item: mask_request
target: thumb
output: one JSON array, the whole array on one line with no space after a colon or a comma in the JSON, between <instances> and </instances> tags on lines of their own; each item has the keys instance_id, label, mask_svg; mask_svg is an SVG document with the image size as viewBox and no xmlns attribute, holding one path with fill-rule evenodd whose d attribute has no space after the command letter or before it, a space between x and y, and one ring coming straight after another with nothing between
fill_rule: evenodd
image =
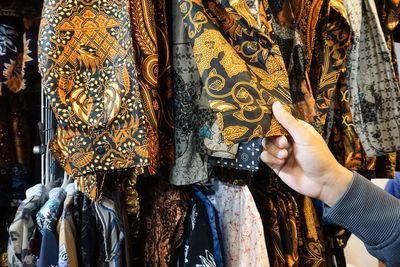
<instances>
[{"instance_id":1,"label":"thumb","mask_svg":"<svg viewBox=\"0 0 400 267\"><path fill-rule=\"evenodd\" d=\"M287 130L294 140L295 141L299 141L303 140L306 135L307 137L307 131L303 125L294 117L287 111L284 108L280 102L274 102L272 107L273 111L273 114L279 123Z\"/></svg>"}]
</instances>

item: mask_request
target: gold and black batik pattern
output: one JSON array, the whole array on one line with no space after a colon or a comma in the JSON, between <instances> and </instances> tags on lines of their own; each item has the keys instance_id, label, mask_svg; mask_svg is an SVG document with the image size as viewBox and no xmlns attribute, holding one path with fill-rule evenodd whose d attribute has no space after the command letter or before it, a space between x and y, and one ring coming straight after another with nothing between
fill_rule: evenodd
<instances>
[{"instance_id":1,"label":"gold and black batik pattern","mask_svg":"<svg viewBox=\"0 0 400 267\"><path fill-rule=\"evenodd\" d=\"M63 1L45 0L39 36L39 67L42 77L42 87L48 98L58 123L57 134L52 143L52 150L70 175L78 176L97 171L107 171L149 165L149 157L147 131L143 101L143 96L139 90L135 68L127 0L117 1L96 0L86 1Z\"/></svg>"},{"instance_id":2,"label":"gold and black batik pattern","mask_svg":"<svg viewBox=\"0 0 400 267\"><path fill-rule=\"evenodd\" d=\"M279 47L273 39L271 21L267 1L260 1L260 19L262 26L258 27L257 21L245 7L239 3L231 5L225 0L221 4L216 1L203 2L188 0L180 0L180 10L192 44L194 56L211 109L217 111L217 120L226 144L230 145L237 143L267 136L281 135L286 133L272 115L271 107L273 102L280 101L288 109L292 108L289 87L288 74Z\"/></svg>"}]
</instances>

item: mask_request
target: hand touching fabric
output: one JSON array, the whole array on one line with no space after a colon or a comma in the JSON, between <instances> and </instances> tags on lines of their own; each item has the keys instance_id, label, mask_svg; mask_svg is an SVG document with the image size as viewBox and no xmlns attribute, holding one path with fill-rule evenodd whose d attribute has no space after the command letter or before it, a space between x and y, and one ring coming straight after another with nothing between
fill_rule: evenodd
<instances>
[{"instance_id":1,"label":"hand touching fabric","mask_svg":"<svg viewBox=\"0 0 400 267\"><path fill-rule=\"evenodd\" d=\"M352 172L340 165L329 150L323 139L312 126L305 122L297 120L289 113L285 110L279 102L273 103L273 112L275 117L288 132L292 136L288 137L283 136L265 139L263 143L264 150L261 156L261 160L272 168L277 175L289 186L296 191L300 193L314 198L318 198L330 206L336 203L345 192L352 179Z\"/></svg>"}]
</instances>

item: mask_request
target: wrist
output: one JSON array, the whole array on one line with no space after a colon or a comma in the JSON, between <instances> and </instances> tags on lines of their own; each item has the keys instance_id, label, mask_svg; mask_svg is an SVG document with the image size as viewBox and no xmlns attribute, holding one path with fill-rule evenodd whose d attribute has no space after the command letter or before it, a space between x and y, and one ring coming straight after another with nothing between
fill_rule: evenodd
<instances>
[{"instance_id":1,"label":"wrist","mask_svg":"<svg viewBox=\"0 0 400 267\"><path fill-rule=\"evenodd\" d=\"M339 164L336 168L332 168L332 170L327 176L326 183L322 186L321 193L319 199L329 206L332 207L344 194L347 190L352 180L353 175L352 171L349 170Z\"/></svg>"}]
</instances>

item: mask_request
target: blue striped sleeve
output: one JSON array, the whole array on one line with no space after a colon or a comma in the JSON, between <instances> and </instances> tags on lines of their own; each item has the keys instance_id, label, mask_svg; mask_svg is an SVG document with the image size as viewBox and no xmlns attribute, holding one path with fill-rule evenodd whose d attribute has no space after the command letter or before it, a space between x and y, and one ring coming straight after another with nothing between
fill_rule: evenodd
<instances>
[{"instance_id":1,"label":"blue striped sleeve","mask_svg":"<svg viewBox=\"0 0 400 267\"><path fill-rule=\"evenodd\" d=\"M400 201L384 191L357 173L354 173L353 179L345 193L335 205L324 209L324 219L331 221L349 230L362 240L365 244L367 249L371 254L384 262L388 266L400 266Z\"/></svg>"}]
</instances>

